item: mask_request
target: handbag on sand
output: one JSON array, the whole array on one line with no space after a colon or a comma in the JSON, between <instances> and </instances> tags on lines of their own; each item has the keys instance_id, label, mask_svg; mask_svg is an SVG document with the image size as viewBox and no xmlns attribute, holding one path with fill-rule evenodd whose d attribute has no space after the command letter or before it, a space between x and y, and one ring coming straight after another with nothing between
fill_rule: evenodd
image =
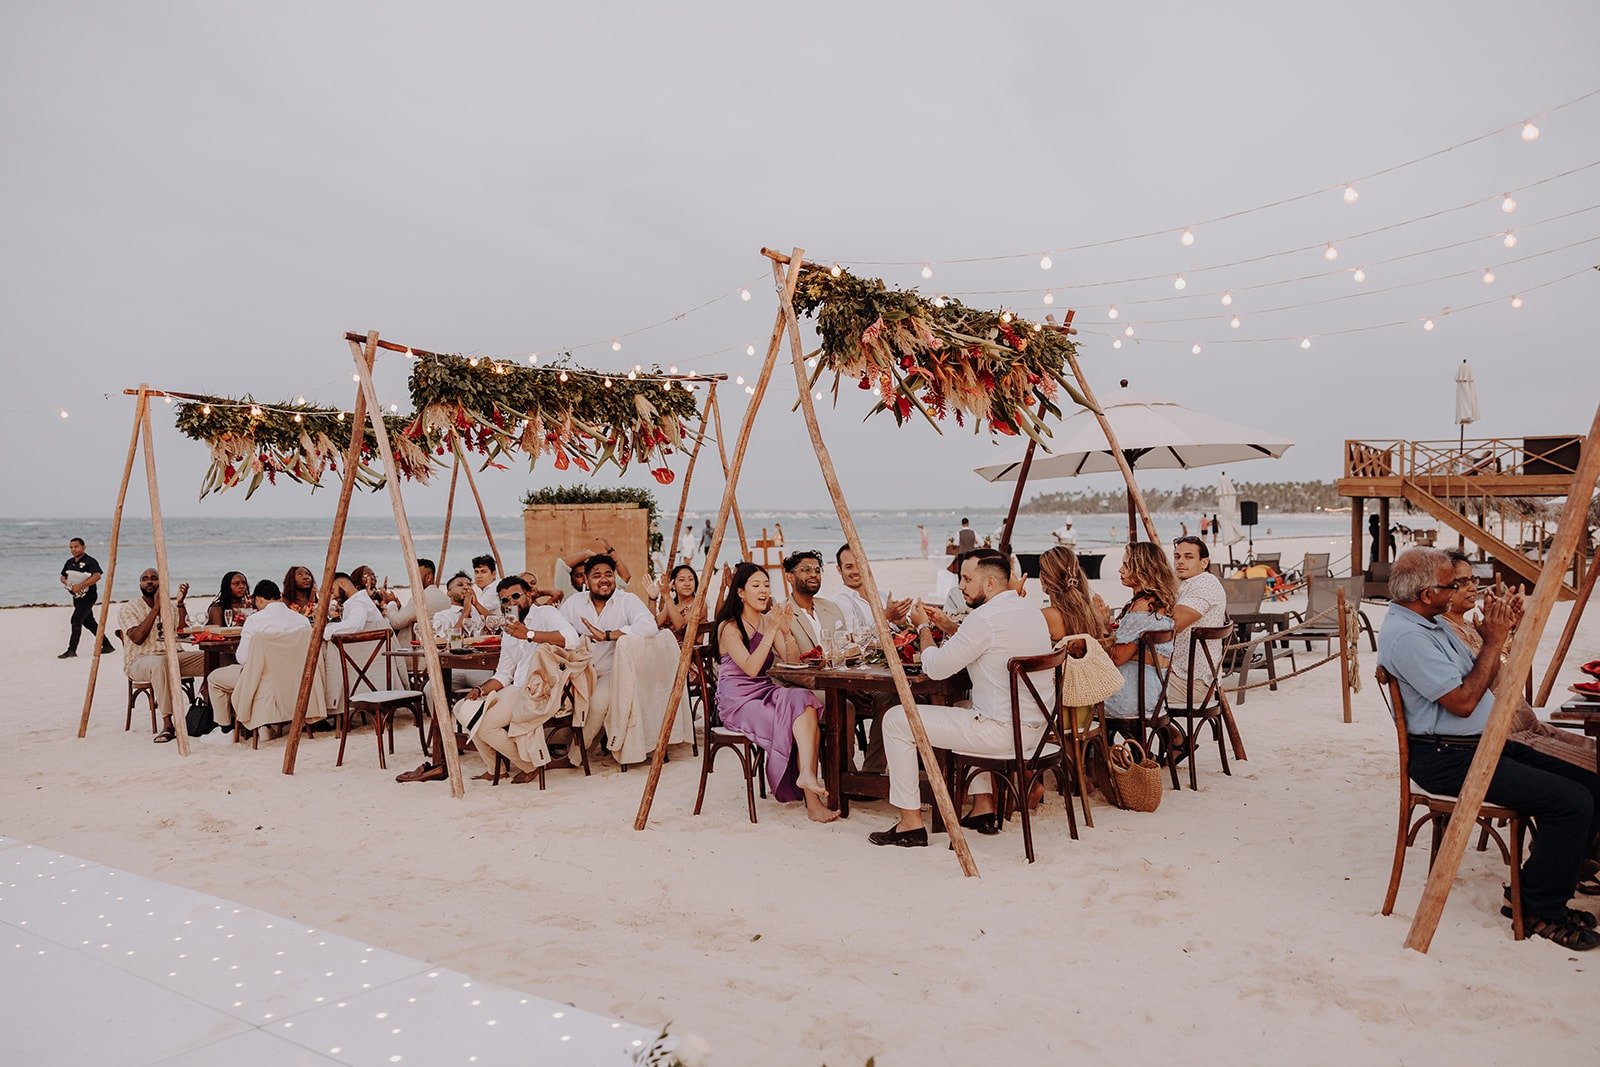
<instances>
[{"instance_id":1,"label":"handbag on sand","mask_svg":"<svg viewBox=\"0 0 1600 1067\"><path fill-rule=\"evenodd\" d=\"M188 736L193 737L205 736L217 728L212 705L202 697L198 697L190 706L185 715L185 726Z\"/></svg>"},{"instance_id":2,"label":"handbag on sand","mask_svg":"<svg viewBox=\"0 0 1600 1067\"><path fill-rule=\"evenodd\" d=\"M1087 633L1065 636L1055 647L1068 650L1063 665L1063 706L1068 707L1095 706L1123 688L1125 679L1097 638ZM1083 655L1074 655L1072 649L1075 642L1083 642Z\"/></svg>"},{"instance_id":3,"label":"handbag on sand","mask_svg":"<svg viewBox=\"0 0 1600 1067\"><path fill-rule=\"evenodd\" d=\"M1152 812L1158 809L1165 788L1161 775L1161 766L1152 759L1137 741L1120 742L1110 749L1108 762L1109 782L1108 799L1116 806L1125 810Z\"/></svg>"}]
</instances>

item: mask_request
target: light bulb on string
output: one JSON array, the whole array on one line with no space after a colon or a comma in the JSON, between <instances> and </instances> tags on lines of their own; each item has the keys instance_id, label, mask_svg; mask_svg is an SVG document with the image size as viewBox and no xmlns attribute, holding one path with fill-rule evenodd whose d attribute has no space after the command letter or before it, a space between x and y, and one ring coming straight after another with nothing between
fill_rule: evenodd
<instances>
[{"instance_id":1,"label":"light bulb on string","mask_svg":"<svg viewBox=\"0 0 1600 1067\"><path fill-rule=\"evenodd\" d=\"M1519 295L1515 295L1511 297L1510 304L1513 309L1521 309L1523 306L1523 298Z\"/></svg>"},{"instance_id":2,"label":"light bulb on string","mask_svg":"<svg viewBox=\"0 0 1600 1067\"><path fill-rule=\"evenodd\" d=\"M820 391L814 394L814 400L820 401L824 399L824 394Z\"/></svg>"},{"instance_id":3,"label":"light bulb on string","mask_svg":"<svg viewBox=\"0 0 1600 1067\"><path fill-rule=\"evenodd\" d=\"M337 421L344 422L346 417L346 413L341 410L336 417Z\"/></svg>"},{"instance_id":4,"label":"light bulb on string","mask_svg":"<svg viewBox=\"0 0 1600 1067\"><path fill-rule=\"evenodd\" d=\"M564 369L558 373L558 380L562 382L568 381L568 373Z\"/></svg>"},{"instance_id":5,"label":"light bulb on string","mask_svg":"<svg viewBox=\"0 0 1600 1067\"><path fill-rule=\"evenodd\" d=\"M1052 305L1055 301L1055 297L1052 290L1046 290L1042 298L1043 303L1047 305Z\"/></svg>"},{"instance_id":6,"label":"light bulb on string","mask_svg":"<svg viewBox=\"0 0 1600 1067\"><path fill-rule=\"evenodd\" d=\"M1353 281L1360 284L1366 280L1366 273L1362 267L1356 267L1352 274Z\"/></svg>"},{"instance_id":7,"label":"light bulb on string","mask_svg":"<svg viewBox=\"0 0 1600 1067\"><path fill-rule=\"evenodd\" d=\"M1126 337L1133 337L1135 332L1134 326L1130 324L1125 328L1124 333Z\"/></svg>"},{"instance_id":8,"label":"light bulb on string","mask_svg":"<svg viewBox=\"0 0 1600 1067\"><path fill-rule=\"evenodd\" d=\"M1354 204L1359 198L1359 192L1354 188L1352 184L1347 183L1344 187L1343 194L1343 199L1346 204Z\"/></svg>"},{"instance_id":9,"label":"light bulb on string","mask_svg":"<svg viewBox=\"0 0 1600 1067\"><path fill-rule=\"evenodd\" d=\"M843 272L841 265L836 262L830 267L830 273L832 277L837 278L841 276Z\"/></svg>"},{"instance_id":10,"label":"light bulb on string","mask_svg":"<svg viewBox=\"0 0 1600 1067\"><path fill-rule=\"evenodd\" d=\"M930 264L924 264L921 270L921 277L925 279L930 279L933 275L933 271Z\"/></svg>"},{"instance_id":11,"label":"light bulb on string","mask_svg":"<svg viewBox=\"0 0 1600 1067\"><path fill-rule=\"evenodd\" d=\"M474 367L479 366L480 361L478 357L474 356L469 358L469 366Z\"/></svg>"},{"instance_id":12,"label":"light bulb on string","mask_svg":"<svg viewBox=\"0 0 1600 1067\"><path fill-rule=\"evenodd\" d=\"M173 402L173 398L170 394L168 395L164 395L163 399L166 404L171 405Z\"/></svg>"},{"instance_id":13,"label":"light bulb on string","mask_svg":"<svg viewBox=\"0 0 1600 1067\"><path fill-rule=\"evenodd\" d=\"M745 384L745 380L742 375L735 378L736 384L741 386Z\"/></svg>"},{"instance_id":14,"label":"light bulb on string","mask_svg":"<svg viewBox=\"0 0 1600 1067\"><path fill-rule=\"evenodd\" d=\"M1492 284L1495 280L1496 276L1491 268L1485 268L1482 277L1484 284Z\"/></svg>"},{"instance_id":15,"label":"light bulb on string","mask_svg":"<svg viewBox=\"0 0 1600 1067\"><path fill-rule=\"evenodd\" d=\"M1113 349L1120 349L1123 343L1121 338L1115 338L1113 341Z\"/></svg>"},{"instance_id":16,"label":"light bulb on string","mask_svg":"<svg viewBox=\"0 0 1600 1067\"><path fill-rule=\"evenodd\" d=\"M618 339L613 339L611 343L611 347L614 352L622 350L622 342Z\"/></svg>"},{"instance_id":17,"label":"light bulb on string","mask_svg":"<svg viewBox=\"0 0 1600 1067\"><path fill-rule=\"evenodd\" d=\"M642 364L636 363L633 369L635 373L642 373Z\"/></svg>"},{"instance_id":18,"label":"light bulb on string","mask_svg":"<svg viewBox=\"0 0 1600 1067\"><path fill-rule=\"evenodd\" d=\"M1012 314L1008 311L1004 311L1000 316L1002 323L1009 324L1012 320Z\"/></svg>"},{"instance_id":19,"label":"light bulb on string","mask_svg":"<svg viewBox=\"0 0 1600 1067\"><path fill-rule=\"evenodd\" d=\"M612 380L609 376L604 379L604 387L609 389L613 386Z\"/></svg>"},{"instance_id":20,"label":"light bulb on string","mask_svg":"<svg viewBox=\"0 0 1600 1067\"><path fill-rule=\"evenodd\" d=\"M1187 285L1186 279L1180 274L1175 277L1173 284L1174 289L1181 291L1185 289Z\"/></svg>"},{"instance_id":21,"label":"light bulb on string","mask_svg":"<svg viewBox=\"0 0 1600 1067\"><path fill-rule=\"evenodd\" d=\"M1518 244L1518 239L1514 232L1507 230L1502 241L1505 248L1513 248Z\"/></svg>"},{"instance_id":22,"label":"light bulb on string","mask_svg":"<svg viewBox=\"0 0 1600 1067\"><path fill-rule=\"evenodd\" d=\"M669 374L678 374L678 369L677 365L669 365Z\"/></svg>"},{"instance_id":23,"label":"light bulb on string","mask_svg":"<svg viewBox=\"0 0 1600 1067\"><path fill-rule=\"evenodd\" d=\"M251 417L261 417L262 413L262 409L258 406L252 405L250 411Z\"/></svg>"},{"instance_id":24,"label":"light bulb on string","mask_svg":"<svg viewBox=\"0 0 1600 1067\"><path fill-rule=\"evenodd\" d=\"M398 405L392 403L389 407L389 410L391 414L398 413ZM299 421L298 415L295 421Z\"/></svg>"},{"instance_id":25,"label":"light bulb on string","mask_svg":"<svg viewBox=\"0 0 1600 1067\"><path fill-rule=\"evenodd\" d=\"M202 414L208 416L212 413L211 405L207 404L202 406Z\"/></svg>"},{"instance_id":26,"label":"light bulb on string","mask_svg":"<svg viewBox=\"0 0 1600 1067\"><path fill-rule=\"evenodd\" d=\"M1301 339L1300 346L1303 350L1311 348L1311 338L1308 336Z\"/></svg>"},{"instance_id":27,"label":"light bulb on string","mask_svg":"<svg viewBox=\"0 0 1600 1067\"><path fill-rule=\"evenodd\" d=\"M58 410L58 417L64 420L69 418L69 412L64 408ZM209 408L205 413L209 414Z\"/></svg>"},{"instance_id":28,"label":"light bulb on string","mask_svg":"<svg viewBox=\"0 0 1600 1067\"><path fill-rule=\"evenodd\" d=\"M1530 143L1537 140L1540 135L1540 129L1532 122L1527 120L1522 127L1520 136L1522 140Z\"/></svg>"},{"instance_id":29,"label":"light bulb on string","mask_svg":"<svg viewBox=\"0 0 1600 1067\"><path fill-rule=\"evenodd\" d=\"M754 356L757 352L753 343L746 346L745 353L748 356Z\"/></svg>"},{"instance_id":30,"label":"light bulb on string","mask_svg":"<svg viewBox=\"0 0 1600 1067\"><path fill-rule=\"evenodd\" d=\"M1036 333L1042 332L1043 324L1035 321L1032 325L1032 330Z\"/></svg>"},{"instance_id":31,"label":"light bulb on string","mask_svg":"<svg viewBox=\"0 0 1600 1067\"><path fill-rule=\"evenodd\" d=\"M1222 294L1220 302L1224 306L1231 306L1233 299L1231 291L1226 291Z\"/></svg>"},{"instance_id":32,"label":"light bulb on string","mask_svg":"<svg viewBox=\"0 0 1600 1067\"><path fill-rule=\"evenodd\" d=\"M1039 261L1039 265L1042 270L1050 270L1053 265L1053 261L1049 254L1044 254Z\"/></svg>"},{"instance_id":33,"label":"light bulb on string","mask_svg":"<svg viewBox=\"0 0 1600 1067\"><path fill-rule=\"evenodd\" d=\"M1509 214L1515 212L1517 207L1517 203L1508 192L1503 195L1500 207L1503 213Z\"/></svg>"},{"instance_id":34,"label":"light bulb on string","mask_svg":"<svg viewBox=\"0 0 1600 1067\"><path fill-rule=\"evenodd\" d=\"M1235 314L1230 321L1230 327L1234 329L1240 328L1241 324L1241 319Z\"/></svg>"},{"instance_id":35,"label":"light bulb on string","mask_svg":"<svg viewBox=\"0 0 1600 1067\"><path fill-rule=\"evenodd\" d=\"M403 354L405 358L416 358L414 353L411 348L406 347Z\"/></svg>"},{"instance_id":36,"label":"light bulb on string","mask_svg":"<svg viewBox=\"0 0 1600 1067\"><path fill-rule=\"evenodd\" d=\"M298 395L295 402L298 405L303 405L306 403L306 399L304 395Z\"/></svg>"},{"instance_id":37,"label":"light bulb on string","mask_svg":"<svg viewBox=\"0 0 1600 1067\"><path fill-rule=\"evenodd\" d=\"M1116 306L1113 305L1108 308L1107 314L1109 319L1116 320L1119 316L1119 312Z\"/></svg>"},{"instance_id":38,"label":"light bulb on string","mask_svg":"<svg viewBox=\"0 0 1600 1067\"><path fill-rule=\"evenodd\" d=\"M751 292L746 288L741 288L739 293L741 301L748 301L752 299Z\"/></svg>"},{"instance_id":39,"label":"light bulb on string","mask_svg":"<svg viewBox=\"0 0 1600 1067\"><path fill-rule=\"evenodd\" d=\"M1335 245L1331 242L1326 245L1323 253L1325 260L1334 261L1338 259L1339 253Z\"/></svg>"},{"instance_id":40,"label":"light bulb on string","mask_svg":"<svg viewBox=\"0 0 1600 1067\"><path fill-rule=\"evenodd\" d=\"M745 393L748 395L753 395L754 389L750 386L745 386Z\"/></svg>"},{"instance_id":41,"label":"light bulb on string","mask_svg":"<svg viewBox=\"0 0 1600 1067\"><path fill-rule=\"evenodd\" d=\"M538 364L539 353L535 352L528 356L528 362L530 366Z\"/></svg>"},{"instance_id":42,"label":"light bulb on string","mask_svg":"<svg viewBox=\"0 0 1600 1067\"><path fill-rule=\"evenodd\" d=\"M1198 356L1202 351L1202 347L1199 343L1195 343L1191 349L1191 353Z\"/></svg>"},{"instance_id":43,"label":"light bulb on string","mask_svg":"<svg viewBox=\"0 0 1600 1067\"><path fill-rule=\"evenodd\" d=\"M296 412L293 417L293 421L300 424L303 420L301 413Z\"/></svg>"},{"instance_id":44,"label":"light bulb on string","mask_svg":"<svg viewBox=\"0 0 1600 1067\"><path fill-rule=\"evenodd\" d=\"M637 372L634 370L630 370L628 374L629 380L636 380L637 376Z\"/></svg>"},{"instance_id":45,"label":"light bulb on string","mask_svg":"<svg viewBox=\"0 0 1600 1067\"><path fill-rule=\"evenodd\" d=\"M1423 327L1424 331L1432 331L1435 327L1435 321L1431 318L1427 318L1423 323Z\"/></svg>"},{"instance_id":46,"label":"light bulb on string","mask_svg":"<svg viewBox=\"0 0 1600 1067\"><path fill-rule=\"evenodd\" d=\"M1185 227L1180 237L1180 242L1185 248L1193 245L1195 241L1195 236L1191 229Z\"/></svg>"},{"instance_id":47,"label":"light bulb on string","mask_svg":"<svg viewBox=\"0 0 1600 1067\"><path fill-rule=\"evenodd\" d=\"M932 302L933 306L941 309L946 306L946 300L942 294L935 297Z\"/></svg>"}]
</instances>

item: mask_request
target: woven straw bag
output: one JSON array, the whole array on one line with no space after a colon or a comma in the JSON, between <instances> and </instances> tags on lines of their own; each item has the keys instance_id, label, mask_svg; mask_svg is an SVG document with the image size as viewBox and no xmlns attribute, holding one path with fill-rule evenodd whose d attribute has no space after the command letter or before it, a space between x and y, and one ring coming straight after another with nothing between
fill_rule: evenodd
<instances>
[{"instance_id":1,"label":"woven straw bag","mask_svg":"<svg viewBox=\"0 0 1600 1067\"><path fill-rule=\"evenodd\" d=\"M1129 740L1119 743L1111 748L1108 761L1109 781L1108 799L1116 806L1125 810L1152 812L1158 808L1165 790L1161 775L1161 767L1149 756L1138 742Z\"/></svg>"},{"instance_id":2,"label":"woven straw bag","mask_svg":"<svg viewBox=\"0 0 1600 1067\"><path fill-rule=\"evenodd\" d=\"M1063 666L1063 706L1068 707L1082 707L1097 705L1124 687L1125 680L1098 639L1088 633L1065 636L1055 647L1067 651ZM1082 655L1073 655L1072 648L1076 642L1081 642L1084 650Z\"/></svg>"}]
</instances>

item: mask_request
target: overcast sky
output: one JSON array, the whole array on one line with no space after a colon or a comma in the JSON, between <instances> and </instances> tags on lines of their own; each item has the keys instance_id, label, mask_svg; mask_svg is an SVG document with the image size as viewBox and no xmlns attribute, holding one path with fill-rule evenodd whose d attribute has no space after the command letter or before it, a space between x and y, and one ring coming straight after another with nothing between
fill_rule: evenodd
<instances>
[{"instance_id":1,"label":"overcast sky","mask_svg":"<svg viewBox=\"0 0 1600 1067\"><path fill-rule=\"evenodd\" d=\"M1236 480L1337 477L1345 437L1453 438L1453 369L1470 358L1482 401L1481 436L1586 430L1595 404L1595 272L1534 292L1513 312L1511 294L1600 261L1599 210L1534 227L1539 220L1600 204L1600 167L1520 192L1512 216L1490 203L1340 244L1337 263L1312 250L1218 271L1199 268L1340 238L1449 208L1600 161L1600 96L1540 120L1536 143L1509 133L1362 184L1353 206L1334 193L1196 229L1192 248L1167 235L1056 256L1045 273L1036 251L1190 224L1375 172L1600 88L1600 4L1571 3L885 4L857 2L792 5L8 3L0 14L0 272L6 515L105 516L112 506L133 410L124 385L351 403L349 329L435 350L524 355L599 340L573 357L600 369L653 363L750 375L771 331L775 304L762 246L803 246L818 260L905 262L853 269L930 292L1015 291L963 299L1042 317L1045 288L1080 317L1084 368L1102 393L1121 379L1297 441L1285 460L1236 466ZM1009 493L968 473L997 447L964 431L863 419L866 395L851 388L823 425L855 508L1001 504ZM753 437L740 497L746 508L826 505L785 367ZM171 430L171 408L155 408L164 507L173 514L328 514L336 494L289 487L196 500L207 451ZM1243 287L1371 263L1460 241L1464 246L1368 268L1365 288L1402 290L1273 312L1353 292L1348 272L1250 291ZM556 476L545 464L481 479L492 512L513 513L519 493ZM755 299L726 299L612 349L605 340L744 286ZM404 365L393 355L380 361L379 392L406 407ZM405 492L418 514L442 513L445 478ZM1014 253L1020 260L935 267L925 282L920 262ZM698 474L691 505L714 506L721 482ZM747 398L730 387L724 415L731 440ZM1140 341L1113 350L1109 334L1132 321ZM387 511L382 494L357 501L360 515ZM1037 486L1108 488L1115 477ZM1338 335L1336 331L1404 320L1401 327ZM1229 310L1211 292L1243 289ZM1213 480L1204 471L1149 483ZM1482 310L1439 315L1493 297ZM1497 234L1519 227L1514 251Z\"/></svg>"}]
</instances>

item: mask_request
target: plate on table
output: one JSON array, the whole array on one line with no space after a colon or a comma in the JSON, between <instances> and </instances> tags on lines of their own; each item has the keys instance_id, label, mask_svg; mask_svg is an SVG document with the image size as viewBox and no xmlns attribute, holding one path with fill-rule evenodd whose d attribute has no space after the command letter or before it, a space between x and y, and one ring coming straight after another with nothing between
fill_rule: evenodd
<instances>
[{"instance_id":1,"label":"plate on table","mask_svg":"<svg viewBox=\"0 0 1600 1067\"><path fill-rule=\"evenodd\" d=\"M482 637L469 640L465 642L466 647L482 650L497 649L501 646L501 638L497 637Z\"/></svg>"}]
</instances>

